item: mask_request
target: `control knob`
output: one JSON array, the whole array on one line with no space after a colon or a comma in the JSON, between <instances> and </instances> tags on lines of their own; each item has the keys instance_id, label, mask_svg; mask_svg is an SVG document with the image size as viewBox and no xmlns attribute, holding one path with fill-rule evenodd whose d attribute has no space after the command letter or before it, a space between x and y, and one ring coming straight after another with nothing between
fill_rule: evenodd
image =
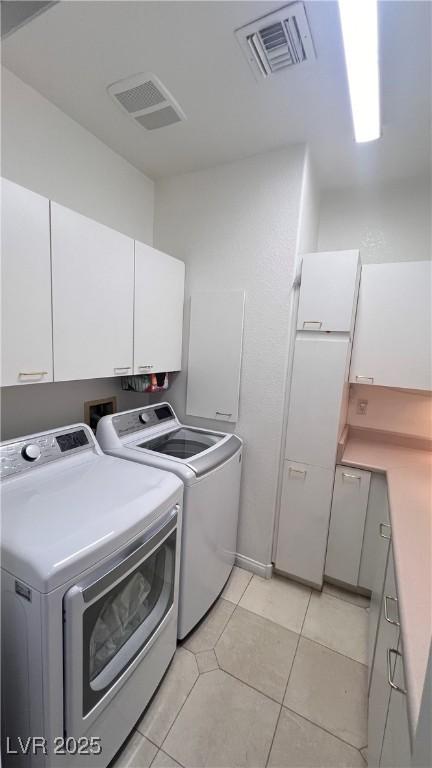
<instances>
[{"instance_id":1,"label":"control knob","mask_svg":"<svg viewBox=\"0 0 432 768\"><path fill-rule=\"evenodd\" d=\"M147 413L143 412L144 413L139 414L139 420L144 424L146 424L149 420L150 417L149 416Z\"/></svg>"},{"instance_id":2,"label":"control knob","mask_svg":"<svg viewBox=\"0 0 432 768\"><path fill-rule=\"evenodd\" d=\"M24 446L22 450L22 455L25 460L31 462L35 461L41 456L41 452L40 447L36 444L29 444Z\"/></svg>"}]
</instances>

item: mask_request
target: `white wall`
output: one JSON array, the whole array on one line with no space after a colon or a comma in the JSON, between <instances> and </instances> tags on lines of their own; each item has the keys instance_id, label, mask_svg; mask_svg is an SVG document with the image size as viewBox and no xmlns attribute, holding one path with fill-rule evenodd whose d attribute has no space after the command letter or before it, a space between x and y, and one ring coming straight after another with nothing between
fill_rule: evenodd
<instances>
[{"instance_id":1,"label":"white wall","mask_svg":"<svg viewBox=\"0 0 432 768\"><path fill-rule=\"evenodd\" d=\"M89 132L9 71L2 68L2 175L26 187L128 235L151 245L153 240L154 182L147 177L114 152Z\"/></svg>"},{"instance_id":2,"label":"white wall","mask_svg":"<svg viewBox=\"0 0 432 768\"><path fill-rule=\"evenodd\" d=\"M304 154L304 147L295 147L288 150L267 153L233 163L156 182L155 227L155 245L186 262L186 302L183 355L183 371L177 378L169 396L181 419L185 419L190 294L202 290L243 289L246 293L244 340L240 395L240 416L236 426L187 416L188 423L236 432L245 440L245 448L238 543L238 553L264 564L270 564L284 404L285 374L289 335L290 290L294 271Z\"/></svg>"},{"instance_id":3,"label":"white wall","mask_svg":"<svg viewBox=\"0 0 432 768\"><path fill-rule=\"evenodd\" d=\"M322 195L318 241L318 250L326 250L360 248L362 263L390 262L427 259L431 258L431 196L430 183L426 180L402 180L379 188L345 189L329 191Z\"/></svg>"},{"instance_id":4,"label":"white wall","mask_svg":"<svg viewBox=\"0 0 432 768\"><path fill-rule=\"evenodd\" d=\"M151 245L153 239L154 183L39 94L8 71L2 69L2 175L28 188ZM131 407L139 406L146 397L120 392L120 379L101 380L2 388L2 439L83 420L83 401L115 394Z\"/></svg>"}]
</instances>

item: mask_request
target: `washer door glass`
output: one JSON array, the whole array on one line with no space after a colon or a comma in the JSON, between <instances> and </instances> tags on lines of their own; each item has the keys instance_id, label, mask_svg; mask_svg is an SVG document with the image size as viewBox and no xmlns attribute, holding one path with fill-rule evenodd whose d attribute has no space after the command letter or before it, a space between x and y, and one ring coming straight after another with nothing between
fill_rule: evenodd
<instances>
[{"instance_id":1,"label":"washer door glass","mask_svg":"<svg viewBox=\"0 0 432 768\"><path fill-rule=\"evenodd\" d=\"M84 663L83 710L84 715L93 707L131 663L136 656L149 641L173 605L174 595L176 530L134 570L86 609L83 615L83 659Z\"/></svg>"},{"instance_id":2,"label":"washer door glass","mask_svg":"<svg viewBox=\"0 0 432 768\"><path fill-rule=\"evenodd\" d=\"M139 445L138 447L182 459L189 459L204 451L220 442L223 437L219 435L214 435L183 427L148 441Z\"/></svg>"}]
</instances>

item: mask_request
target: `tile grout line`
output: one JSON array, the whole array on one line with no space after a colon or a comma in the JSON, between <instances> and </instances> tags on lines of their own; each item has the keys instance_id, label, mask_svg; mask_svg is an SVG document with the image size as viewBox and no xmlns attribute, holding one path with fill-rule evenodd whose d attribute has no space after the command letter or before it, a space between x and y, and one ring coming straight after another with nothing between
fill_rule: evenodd
<instances>
[{"instance_id":1,"label":"tile grout line","mask_svg":"<svg viewBox=\"0 0 432 768\"><path fill-rule=\"evenodd\" d=\"M164 738L160 747L159 748L167 754L173 759L177 762L180 762L175 758L165 749L164 750L164 745L172 729L185 705L196 685L201 675L198 668L198 675L193 685L180 708L175 717Z\"/></svg>"},{"instance_id":2,"label":"tile grout line","mask_svg":"<svg viewBox=\"0 0 432 768\"><path fill-rule=\"evenodd\" d=\"M273 746L276 734L283 708L283 704L294 665L301 636L301 634L304 624L311 599L312 595L312 591L311 590L303 619L298 636L296 646L286 684L282 698L282 702L280 708L278 716L270 745L266 761L265 768L267 768Z\"/></svg>"},{"instance_id":3,"label":"tile grout line","mask_svg":"<svg viewBox=\"0 0 432 768\"><path fill-rule=\"evenodd\" d=\"M322 725L314 721L302 714L298 712L294 709L285 705L282 705L282 708L287 710L297 716L303 719L326 733L331 736L335 738L342 743L354 749L359 752L362 749L365 747L360 748L353 744L345 740L336 734L326 728Z\"/></svg>"},{"instance_id":4,"label":"tile grout line","mask_svg":"<svg viewBox=\"0 0 432 768\"><path fill-rule=\"evenodd\" d=\"M306 635L301 634L301 637L320 646L337 654L348 660L368 669L368 662L361 662L348 655L329 646L324 643L317 640L309 637Z\"/></svg>"},{"instance_id":5,"label":"tile grout line","mask_svg":"<svg viewBox=\"0 0 432 768\"><path fill-rule=\"evenodd\" d=\"M323 589L319 593L316 589L315 591L319 594L335 600L339 600L339 601L352 606L356 608L358 608L362 610L367 611L370 606L371 605L365 606L359 605L351 601L346 599L330 593Z\"/></svg>"},{"instance_id":6,"label":"tile grout line","mask_svg":"<svg viewBox=\"0 0 432 768\"><path fill-rule=\"evenodd\" d=\"M222 598L237 605L239 605L240 601L243 597L251 582L253 578L254 574L250 572L246 572L251 574L249 579L246 585L243 590L241 595L238 601L237 602L228 600L229 599L223 597L223 591L220 597ZM239 566L235 566L233 567L237 567Z\"/></svg>"}]
</instances>

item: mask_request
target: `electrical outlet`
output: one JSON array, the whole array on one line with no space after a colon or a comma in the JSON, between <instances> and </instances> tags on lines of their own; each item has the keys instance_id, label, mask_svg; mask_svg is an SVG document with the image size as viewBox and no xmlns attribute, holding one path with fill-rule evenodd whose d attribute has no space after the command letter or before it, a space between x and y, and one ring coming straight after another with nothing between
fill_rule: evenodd
<instances>
[{"instance_id":1,"label":"electrical outlet","mask_svg":"<svg viewBox=\"0 0 432 768\"><path fill-rule=\"evenodd\" d=\"M364 399L358 399L357 402L357 406L356 413L359 415L366 415L367 411L368 404L368 400Z\"/></svg>"}]
</instances>

